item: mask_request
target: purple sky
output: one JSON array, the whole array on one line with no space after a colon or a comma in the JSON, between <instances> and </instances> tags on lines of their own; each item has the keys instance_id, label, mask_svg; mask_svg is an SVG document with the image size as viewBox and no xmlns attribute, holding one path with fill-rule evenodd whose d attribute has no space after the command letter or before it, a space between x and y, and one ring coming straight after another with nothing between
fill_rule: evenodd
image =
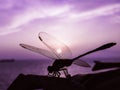
<instances>
[{"instance_id":1,"label":"purple sky","mask_svg":"<svg viewBox=\"0 0 120 90\"><path fill-rule=\"evenodd\" d=\"M73 54L73 57L100 46L101 45L110 42L117 42L117 45L107 50L99 52L86 56L87 57L97 57L108 58L106 57L113 58L120 58L120 54L119 56L120 50L120 0L0 0L0 59L5 58L26 59L32 59L47 58L43 56L29 51L28 51L24 49L19 46L19 43L24 43L35 46L40 48L44 48L44 45L39 41L38 37L38 33L41 32L46 32L54 36L62 41L67 45L68 45L71 50Z\"/></svg>"}]
</instances>

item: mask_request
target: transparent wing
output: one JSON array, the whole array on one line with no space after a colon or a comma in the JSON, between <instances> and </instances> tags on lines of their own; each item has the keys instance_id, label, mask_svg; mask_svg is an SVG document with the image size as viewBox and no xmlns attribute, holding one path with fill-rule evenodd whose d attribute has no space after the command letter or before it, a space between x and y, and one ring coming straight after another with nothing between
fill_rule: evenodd
<instances>
[{"instance_id":1,"label":"transparent wing","mask_svg":"<svg viewBox=\"0 0 120 90\"><path fill-rule=\"evenodd\" d=\"M56 59L57 58L56 55L47 50L35 47L30 45L24 44L20 44L20 46L31 51L41 54L48 57L52 59Z\"/></svg>"},{"instance_id":2,"label":"transparent wing","mask_svg":"<svg viewBox=\"0 0 120 90\"><path fill-rule=\"evenodd\" d=\"M47 46L57 57L57 59L71 59L72 58L72 54L70 50L67 45L66 45L60 41L58 40L54 37L44 32L41 32L38 34L39 38L43 44Z\"/></svg>"},{"instance_id":3,"label":"transparent wing","mask_svg":"<svg viewBox=\"0 0 120 90\"><path fill-rule=\"evenodd\" d=\"M73 63L79 66L86 67L91 67L88 63L79 59L77 61L76 59Z\"/></svg>"}]
</instances>

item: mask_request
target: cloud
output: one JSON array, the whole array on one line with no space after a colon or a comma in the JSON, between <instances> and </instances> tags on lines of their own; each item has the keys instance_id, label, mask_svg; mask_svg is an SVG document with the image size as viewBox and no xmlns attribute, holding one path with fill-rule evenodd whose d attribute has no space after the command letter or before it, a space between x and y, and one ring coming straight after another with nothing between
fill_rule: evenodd
<instances>
[{"instance_id":1,"label":"cloud","mask_svg":"<svg viewBox=\"0 0 120 90\"><path fill-rule=\"evenodd\" d=\"M0 35L5 35L11 32L12 33L20 30L15 30L15 28L21 27L27 24L36 19L39 19L44 18L57 16L69 10L69 6L68 5L58 6L51 6L47 4L49 3L43 4L45 3L41 4L40 0L30 0L32 1L24 0L19 0L21 1L15 0L11 0L11 2L8 0L4 0L6 1L2 1L2 5L0 7L0 18L1 16L0 21Z\"/></svg>"},{"instance_id":2,"label":"cloud","mask_svg":"<svg viewBox=\"0 0 120 90\"><path fill-rule=\"evenodd\" d=\"M13 22L11 26L9 27L11 28L15 28L25 24L28 23L33 20L42 18L55 17L60 15L63 14L63 13L68 11L69 9L69 7L67 6L61 6L63 7L59 7L53 8L55 7L49 8L33 8L35 9L31 8L29 9L22 14L16 16L13 20Z\"/></svg>"},{"instance_id":3,"label":"cloud","mask_svg":"<svg viewBox=\"0 0 120 90\"><path fill-rule=\"evenodd\" d=\"M0 31L0 36L2 36L10 34L17 32L21 31L19 30L21 29L8 29L10 30L5 30L1 32Z\"/></svg>"},{"instance_id":4,"label":"cloud","mask_svg":"<svg viewBox=\"0 0 120 90\"><path fill-rule=\"evenodd\" d=\"M101 16L105 16L114 14L120 12L120 4L112 4L114 5L109 5L100 7L93 10L86 11L84 12L74 13L70 13L68 17L70 17L67 19L78 19L76 20L80 19L78 20L83 20L95 18Z\"/></svg>"},{"instance_id":5,"label":"cloud","mask_svg":"<svg viewBox=\"0 0 120 90\"><path fill-rule=\"evenodd\" d=\"M93 9L86 11L82 11L84 12L79 11L78 6L82 9L83 7L88 8L82 0L78 1L80 0L71 1L73 0L39 0L18 0L1 0L0 3L0 35L7 35L7 34L16 32L22 30L23 29L20 29L22 27L37 19L40 20L40 19L51 18L60 19L58 18L65 20L83 20L90 19L101 16L113 14L117 12L119 12L120 8L120 4L115 4L107 5L102 5L101 7L97 8L97 7ZM82 3L83 4L82 8L80 5L78 5ZM92 4L90 5L93 5L93 1ZM73 3L74 2L76 3ZM19 30L18 29L19 27Z\"/></svg>"},{"instance_id":6,"label":"cloud","mask_svg":"<svg viewBox=\"0 0 120 90\"><path fill-rule=\"evenodd\" d=\"M83 12L76 13L73 11L71 11L71 7L69 5L65 5L60 7L46 7L42 8L44 7L37 8L39 7L35 8L30 8L24 11L23 14L20 14L14 17L12 21L12 23L10 27L10 28L14 28L19 27L28 23L33 20L42 18L55 17L61 17L69 19L77 19L81 20L90 19L101 16L115 14L113 13L120 12L120 4L114 4L112 5L104 6L91 10ZM65 16L67 17L64 17Z\"/></svg>"}]
</instances>

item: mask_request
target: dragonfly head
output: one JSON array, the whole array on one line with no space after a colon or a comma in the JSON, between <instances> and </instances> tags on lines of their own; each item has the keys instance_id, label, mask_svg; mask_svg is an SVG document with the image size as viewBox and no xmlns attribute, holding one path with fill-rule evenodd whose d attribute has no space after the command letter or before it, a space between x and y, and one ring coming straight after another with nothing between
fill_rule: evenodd
<instances>
[{"instance_id":1,"label":"dragonfly head","mask_svg":"<svg viewBox=\"0 0 120 90\"><path fill-rule=\"evenodd\" d=\"M48 66L47 70L48 70L49 73L51 73L55 70L53 70L53 66Z\"/></svg>"}]
</instances>

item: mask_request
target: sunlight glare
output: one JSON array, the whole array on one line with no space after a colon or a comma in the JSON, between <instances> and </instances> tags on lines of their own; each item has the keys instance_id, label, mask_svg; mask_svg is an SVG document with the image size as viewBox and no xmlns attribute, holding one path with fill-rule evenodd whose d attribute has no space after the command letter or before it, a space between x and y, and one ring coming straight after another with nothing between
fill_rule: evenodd
<instances>
[{"instance_id":1,"label":"sunlight glare","mask_svg":"<svg viewBox=\"0 0 120 90\"><path fill-rule=\"evenodd\" d=\"M62 53L62 50L61 49L57 49L56 51L58 54Z\"/></svg>"}]
</instances>

